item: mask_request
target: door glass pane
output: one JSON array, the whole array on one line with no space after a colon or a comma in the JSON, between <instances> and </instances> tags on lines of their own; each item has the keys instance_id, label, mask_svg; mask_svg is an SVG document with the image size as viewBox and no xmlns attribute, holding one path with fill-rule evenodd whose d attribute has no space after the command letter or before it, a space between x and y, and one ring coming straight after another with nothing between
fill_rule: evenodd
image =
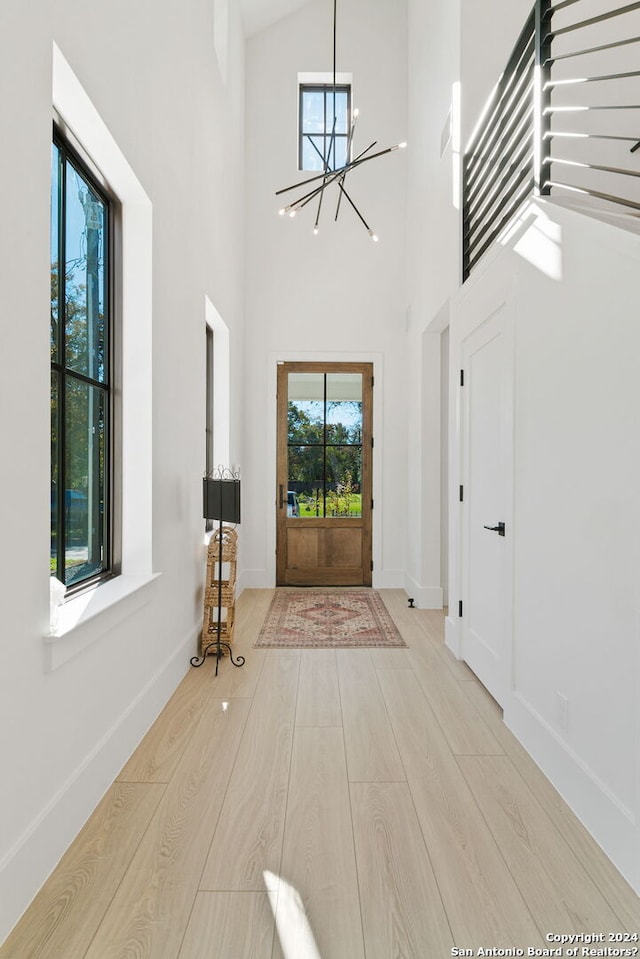
<instances>
[{"instance_id":1,"label":"door glass pane","mask_svg":"<svg viewBox=\"0 0 640 959\"><path fill-rule=\"evenodd\" d=\"M310 447L289 445L288 455L287 518L324 517L325 513L324 498L324 451L322 446L314 446Z\"/></svg>"},{"instance_id":2,"label":"door glass pane","mask_svg":"<svg viewBox=\"0 0 640 959\"><path fill-rule=\"evenodd\" d=\"M106 303L105 272L105 205L71 163L66 163L66 211L65 232L66 248L65 271L66 293L66 364L69 369L102 382L106 379L105 307Z\"/></svg>"},{"instance_id":3,"label":"door glass pane","mask_svg":"<svg viewBox=\"0 0 640 959\"><path fill-rule=\"evenodd\" d=\"M288 377L288 444L300 445L323 444L324 435L324 373L290 373Z\"/></svg>"},{"instance_id":4,"label":"door glass pane","mask_svg":"<svg viewBox=\"0 0 640 959\"><path fill-rule=\"evenodd\" d=\"M326 516L347 517L362 517L362 498L361 491L362 469L362 446L328 446L326 452Z\"/></svg>"},{"instance_id":5,"label":"door glass pane","mask_svg":"<svg viewBox=\"0 0 640 959\"><path fill-rule=\"evenodd\" d=\"M361 373L289 373L288 378L288 465L287 514L288 518L337 517L360 517L362 513L361 489L362 471L363 383Z\"/></svg>"},{"instance_id":6,"label":"door glass pane","mask_svg":"<svg viewBox=\"0 0 640 959\"><path fill-rule=\"evenodd\" d=\"M66 488L64 492L65 552L65 571L67 586L96 574L103 570L105 558L104 552L105 442L105 399L103 390L68 377L66 391L66 435L65 456Z\"/></svg>"},{"instance_id":7,"label":"door glass pane","mask_svg":"<svg viewBox=\"0 0 640 959\"><path fill-rule=\"evenodd\" d=\"M350 444L359 445L362 441L362 374L356 373L346 373L344 374L327 374L327 443L343 445Z\"/></svg>"}]
</instances>

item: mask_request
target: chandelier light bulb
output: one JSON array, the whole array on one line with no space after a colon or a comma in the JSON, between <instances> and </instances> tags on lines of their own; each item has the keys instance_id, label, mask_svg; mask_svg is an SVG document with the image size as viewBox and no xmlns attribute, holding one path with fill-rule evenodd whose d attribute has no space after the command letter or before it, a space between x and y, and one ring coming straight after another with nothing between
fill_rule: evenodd
<instances>
[{"instance_id":1,"label":"chandelier light bulb","mask_svg":"<svg viewBox=\"0 0 640 959\"><path fill-rule=\"evenodd\" d=\"M379 241L379 237L374 232L372 229L369 229L369 236L371 237L372 241L377 243Z\"/></svg>"},{"instance_id":2,"label":"chandelier light bulb","mask_svg":"<svg viewBox=\"0 0 640 959\"><path fill-rule=\"evenodd\" d=\"M290 210L289 215L290 218L294 218L296 215L296 211L297 210L294 209Z\"/></svg>"},{"instance_id":3,"label":"chandelier light bulb","mask_svg":"<svg viewBox=\"0 0 640 959\"><path fill-rule=\"evenodd\" d=\"M399 142L398 148L401 149L406 149L407 147L407 143L408 142L404 141L400 143Z\"/></svg>"},{"instance_id":4,"label":"chandelier light bulb","mask_svg":"<svg viewBox=\"0 0 640 959\"><path fill-rule=\"evenodd\" d=\"M359 110L358 108L354 108L352 116L355 120L359 115Z\"/></svg>"},{"instance_id":5,"label":"chandelier light bulb","mask_svg":"<svg viewBox=\"0 0 640 959\"><path fill-rule=\"evenodd\" d=\"M281 208L278 212L278 213L280 216L284 216L286 212L285 208Z\"/></svg>"},{"instance_id":6,"label":"chandelier light bulb","mask_svg":"<svg viewBox=\"0 0 640 959\"><path fill-rule=\"evenodd\" d=\"M313 234L317 236L319 232L317 225L316 227L315 225L313 232Z\"/></svg>"}]
</instances>

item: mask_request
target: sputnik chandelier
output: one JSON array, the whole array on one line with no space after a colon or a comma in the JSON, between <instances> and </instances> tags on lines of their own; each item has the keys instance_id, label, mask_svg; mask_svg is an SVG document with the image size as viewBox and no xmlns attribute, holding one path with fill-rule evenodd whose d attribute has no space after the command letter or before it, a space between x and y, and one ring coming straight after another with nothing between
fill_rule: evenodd
<instances>
[{"instance_id":1,"label":"sputnik chandelier","mask_svg":"<svg viewBox=\"0 0 640 959\"><path fill-rule=\"evenodd\" d=\"M359 112L356 108L352 112L346 148L346 161L342 167L331 167L331 157L337 155L335 150L337 121L336 98L336 50L337 0L333 1L333 124L330 137L324 137L324 152L319 149L312 133L303 133L318 155L323 167L322 173L277 191L276 196L314 184L308 192L304 192L289 204L279 210L279 215L293 218L305 207L317 198L318 202L313 232L316 236L319 231L319 224L325 192L333 185L337 185L337 200L334 221L338 220L342 198L348 202L364 226L373 241L378 242L378 236L369 225L351 197L345 186L346 177L353 170L365 163L394 151L406 148L407 143L403 142L375 152L370 152L378 143L374 141L351 160L353 139Z\"/></svg>"}]
</instances>

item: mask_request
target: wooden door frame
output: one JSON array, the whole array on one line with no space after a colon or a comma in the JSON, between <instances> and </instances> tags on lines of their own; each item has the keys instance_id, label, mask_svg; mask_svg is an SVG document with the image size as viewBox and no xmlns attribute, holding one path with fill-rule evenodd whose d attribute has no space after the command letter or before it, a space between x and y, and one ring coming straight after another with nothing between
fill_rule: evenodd
<instances>
[{"instance_id":1,"label":"wooden door frame","mask_svg":"<svg viewBox=\"0 0 640 959\"><path fill-rule=\"evenodd\" d=\"M288 446L285 431L279 429L279 424L287 420L288 388L288 374L293 372L312 373L361 373L363 377L362 468L361 496L363 531L362 553L363 559L363 586L372 585L373 457L373 399L374 365L372 361L277 361L276 457L276 483L275 498L276 520L276 585L284 585L286 568L284 550L279 548L286 530L287 516L286 506L281 509L280 498L280 489L288 490ZM353 521L347 519L327 518L307 521L317 526L337 527L341 523L348 524ZM298 518L295 524L304 524L307 520Z\"/></svg>"}]
</instances>

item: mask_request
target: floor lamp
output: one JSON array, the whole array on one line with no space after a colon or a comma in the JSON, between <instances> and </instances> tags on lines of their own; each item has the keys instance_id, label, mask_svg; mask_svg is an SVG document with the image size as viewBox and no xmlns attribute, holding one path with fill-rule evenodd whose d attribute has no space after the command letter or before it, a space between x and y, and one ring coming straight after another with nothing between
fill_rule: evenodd
<instances>
[{"instance_id":1,"label":"floor lamp","mask_svg":"<svg viewBox=\"0 0 640 959\"><path fill-rule=\"evenodd\" d=\"M210 649L215 646L216 665L215 674L217 676L219 660L224 656L223 648L228 650L230 660L234 666L242 666L246 659L240 655L234 661L230 643L221 640L222 628L222 589L223 535L223 523L240 524L240 478L230 471L220 467L214 474L203 478L203 518L219 522L218 536L218 560L217 577L218 593L216 638L203 649L201 657L195 656L190 661L192 666L198 667L203 664Z\"/></svg>"}]
</instances>

